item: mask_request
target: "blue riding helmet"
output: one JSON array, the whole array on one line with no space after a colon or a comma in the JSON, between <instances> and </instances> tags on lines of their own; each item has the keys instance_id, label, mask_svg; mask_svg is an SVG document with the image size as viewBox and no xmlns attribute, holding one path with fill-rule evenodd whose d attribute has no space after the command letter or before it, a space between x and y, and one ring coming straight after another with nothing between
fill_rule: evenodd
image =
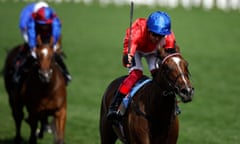
<instances>
[{"instance_id":1,"label":"blue riding helmet","mask_svg":"<svg viewBox=\"0 0 240 144\"><path fill-rule=\"evenodd\" d=\"M171 34L171 20L169 16L166 12L157 11L152 13L151 13L148 18L147 22L147 26L149 30L150 31L157 34L162 35L167 35Z\"/></svg>"},{"instance_id":2,"label":"blue riding helmet","mask_svg":"<svg viewBox=\"0 0 240 144\"><path fill-rule=\"evenodd\" d=\"M54 12L51 8L47 7L43 7L41 8L35 13L34 13L33 17L36 22L40 24L51 24L55 16L56 16Z\"/></svg>"}]
</instances>

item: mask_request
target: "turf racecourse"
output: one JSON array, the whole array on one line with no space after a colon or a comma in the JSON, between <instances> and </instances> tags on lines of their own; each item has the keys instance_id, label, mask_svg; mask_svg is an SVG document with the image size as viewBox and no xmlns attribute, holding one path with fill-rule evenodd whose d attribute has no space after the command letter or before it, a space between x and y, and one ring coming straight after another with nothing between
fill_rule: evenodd
<instances>
[{"instance_id":1,"label":"turf racecourse","mask_svg":"<svg viewBox=\"0 0 240 144\"><path fill-rule=\"evenodd\" d=\"M214 10L210 12L206 12L200 9L196 9L189 11L181 9L165 9L158 7L153 8L141 7L136 7L134 11L134 19L138 17L147 17L150 12L160 9L167 11L171 16L173 22L172 26L184 57L188 60L195 90L195 96L193 102L186 104L180 104L182 112L180 116L180 129L179 144L238 144L240 140L239 134L240 130L240 114L239 85L240 81L239 76L240 71L239 60L240 49L239 48L240 26L239 12L225 12ZM57 4L51 3L62 20L63 24L63 47L67 56L66 62L73 76L73 80L68 87L68 107L66 131L65 139L67 144L100 144L99 131L99 111L102 94L110 81L119 76L127 73L121 64L122 42L125 28L129 26L129 6L123 6L119 7L113 6L101 7L96 4L85 6L81 4L73 4L69 3ZM2 67L6 56L6 50L22 42L18 28L18 19L20 11L26 3L20 2L6 2L0 4L0 67ZM15 129L3 83L3 78L0 76L0 144L13 144L12 140L15 133ZM46 134L43 140L38 140L39 144L52 144L52 135ZM24 121L22 133L26 141L29 133L29 128Z\"/></svg>"}]
</instances>

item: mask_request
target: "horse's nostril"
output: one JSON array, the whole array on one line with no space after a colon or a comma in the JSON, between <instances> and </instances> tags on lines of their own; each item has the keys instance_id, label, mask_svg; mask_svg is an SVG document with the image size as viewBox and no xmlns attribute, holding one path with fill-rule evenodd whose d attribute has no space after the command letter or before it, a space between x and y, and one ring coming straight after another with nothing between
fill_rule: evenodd
<instances>
[{"instance_id":1,"label":"horse's nostril","mask_svg":"<svg viewBox=\"0 0 240 144\"><path fill-rule=\"evenodd\" d=\"M192 97L192 96L194 92L194 88L183 88L185 89L181 89L180 92L182 94L186 96Z\"/></svg>"},{"instance_id":2,"label":"horse's nostril","mask_svg":"<svg viewBox=\"0 0 240 144\"><path fill-rule=\"evenodd\" d=\"M181 89L181 91L180 92L185 95L189 94L188 93L188 90L186 89Z\"/></svg>"}]
</instances>

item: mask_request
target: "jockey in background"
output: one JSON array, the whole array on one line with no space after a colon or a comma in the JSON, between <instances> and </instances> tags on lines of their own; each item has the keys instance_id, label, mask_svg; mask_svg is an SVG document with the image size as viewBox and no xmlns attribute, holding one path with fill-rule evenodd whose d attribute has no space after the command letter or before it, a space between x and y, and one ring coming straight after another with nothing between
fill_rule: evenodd
<instances>
[{"instance_id":1,"label":"jockey in background","mask_svg":"<svg viewBox=\"0 0 240 144\"><path fill-rule=\"evenodd\" d=\"M171 53L178 52L179 49L176 48L176 42L174 34L171 28L171 21L169 16L166 12L156 11L149 15L148 19L142 18L138 18L132 25L132 31L130 36L130 28L127 29L124 41L123 56L123 65L129 69L129 75L125 79L120 85L110 106L107 116L108 120L113 120L119 118L118 109L120 104L125 96L129 93L131 89L137 81L141 79L143 75L143 66L141 60L142 56L146 59L149 69L153 77L157 68L156 61L158 60L157 53L159 49L163 49ZM130 50L129 47L129 38L131 37Z\"/></svg>"},{"instance_id":2,"label":"jockey in background","mask_svg":"<svg viewBox=\"0 0 240 144\"><path fill-rule=\"evenodd\" d=\"M49 42L49 41L52 35L54 39L54 51L56 52L55 57L56 62L58 63L62 70L64 74L65 78L67 82L71 80L71 76L68 71L66 66L63 61L63 59L61 47L61 22L52 8L50 8L46 2L40 1L42 2L32 3L26 6L22 11L20 17L19 27L20 29L25 42L25 47L23 47L20 51L18 56L16 60L15 66L16 70L14 76L14 80L15 82L19 82L20 77L23 72L23 68L24 68L30 64L33 60L37 58L35 52L37 44L36 41L37 35L40 35L44 43L45 42ZM30 57L26 59L25 59L24 55L26 54L25 50L26 51L30 52Z\"/></svg>"},{"instance_id":3,"label":"jockey in background","mask_svg":"<svg viewBox=\"0 0 240 144\"><path fill-rule=\"evenodd\" d=\"M32 13L36 13L40 8L45 7L49 7L49 5L45 2L41 1L36 3L35 2L28 4L21 12L19 22L19 27L23 38L26 43L28 43L29 38L28 37L28 30L27 32L28 23L32 16Z\"/></svg>"}]
</instances>

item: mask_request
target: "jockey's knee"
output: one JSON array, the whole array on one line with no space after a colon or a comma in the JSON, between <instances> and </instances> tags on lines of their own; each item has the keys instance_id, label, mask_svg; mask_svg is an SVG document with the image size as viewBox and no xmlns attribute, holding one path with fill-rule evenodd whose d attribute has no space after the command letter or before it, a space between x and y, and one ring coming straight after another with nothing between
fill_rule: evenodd
<instances>
[{"instance_id":1,"label":"jockey's knee","mask_svg":"<svg viewBox=\"0 0 240 144\"><path fill-rule=\"evenodd\" d=\"M140 80L143 75L143 72L140 70L132 70L122 83L120 86L119 91L123 93L123 94L127 94L133 86L138 80Z\"/></svg>"},{"instance_id":2,"label":"jockey's knee","mask_svg":"<svg viewBox=\"0 0 240 144\"><path fill-rule=\"evenodd\" d=\"M135 69L136 70L132 70L129 74L129 78L130 77L136 81L140 79L143 75L143 72L141 70Z\"/></svg>"}]
</instances>

